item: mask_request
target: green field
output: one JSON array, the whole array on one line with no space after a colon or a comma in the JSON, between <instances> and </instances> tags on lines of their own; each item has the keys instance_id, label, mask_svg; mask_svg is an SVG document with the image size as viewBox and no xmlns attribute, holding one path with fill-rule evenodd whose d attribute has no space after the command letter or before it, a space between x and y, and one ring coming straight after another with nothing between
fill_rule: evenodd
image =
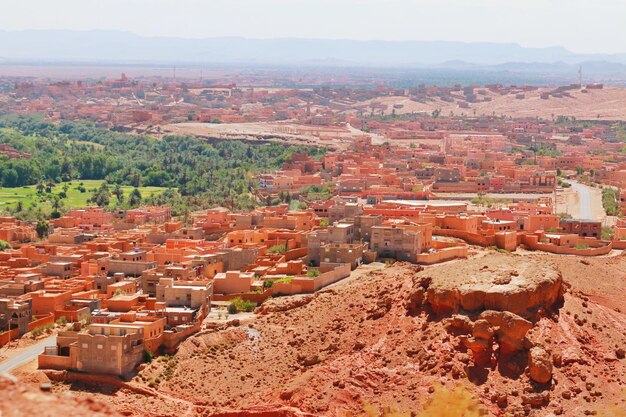
<instances>
[{"instance_id":1,"label":"green field","mask_svg":"<svg viewBox=\"0 0 626 417\"><path fill-rule=\"evenodd\" d=\"M16 206L18 202L22 202L23 207L32 207L34 204L44 209L51 209L50 200L52 194L58 194L63 191L64 183L60 183L53 186L51 194L44 192L38 195L36 185L14 188L0 187L0 209ZM67 197L61 200L65 209L70 209L90 205L87 201L92 195L94 190L98 188L104 181L102 180L77 180L66 183L70 186L67 191ZM167 189L163 187L138 187L144 199L150 195L160 193ZM126 186L122 186L124 193L124 199L126 200L134 187ZM81 183L87 191L81 192L77 188ZM115 196L111 196L111 203L115 204L116 200ZM114 186L110 185L111 192Z\"/></svg>"}]
</instances>

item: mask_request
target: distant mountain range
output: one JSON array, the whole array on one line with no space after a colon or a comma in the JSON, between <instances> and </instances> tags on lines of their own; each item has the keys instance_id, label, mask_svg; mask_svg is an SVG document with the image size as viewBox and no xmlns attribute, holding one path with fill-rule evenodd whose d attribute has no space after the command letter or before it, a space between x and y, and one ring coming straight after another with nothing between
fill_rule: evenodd
<instances>
[{"instance_id":1,"label":"distant mountain range","mask_svg":"<svg viewBox=\"0 0 626 417\"><path fill-rule=\"evenodd\" d=\"M289 66L436 68L533 72L571 72L583 63L586 73L625 75L626 71L626 54L576 54L562 47L528 48L512 43L477 43L430 41L367 41L283 38L277 39L253 39L234 37L220 37L197 39L166 37L146 37L127 32L111 31L28 30L24 31L0 31L0 56L3 62L72 62L143 64L219 64Z\"/></svg>"}]
</instances>

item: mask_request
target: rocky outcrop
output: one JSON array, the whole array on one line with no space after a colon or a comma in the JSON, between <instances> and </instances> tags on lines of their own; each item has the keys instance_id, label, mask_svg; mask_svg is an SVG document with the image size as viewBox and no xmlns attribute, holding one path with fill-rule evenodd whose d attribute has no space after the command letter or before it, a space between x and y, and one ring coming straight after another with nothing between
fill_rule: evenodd
<instances>
[{"instance_id":1,"label":"rocky outcrop","mask_svg":"<svg viewBox=\"0 0 626 417\"><path fill-rule=\"evenodd\" d=\"M283 312L304 306L308 304L315 299L316 295L313 294L309 295L300 295L298 296L281 298L276 300L271 300L265 303L257 309L256 313L261 315L265 315L271 313L279 312Z\"/></svg>"},{"instance_id":2,"label":"rocky outcrop","mask_svg":"<svg viewBox=\"0 0 626 417\"><path fill-rule=\"evenodd\" d=\"M6 377L0 375L0 390L3 399L0 403L0 416L24 417L31 416L56 416L79 417L87 416L100 417L122 417L109 403L89 397L81 399L71 395L58 395L51 391L49 383L40 384L39 389L21 382L10 376Z\"/></svg>"},{"instance_id":3,"label":"rocky outcrop","mask_svg":"<svg viewBox=\"0 0 626 417\"><path fill-rule=\"evenodd\" d=\"M487 321L493 330L497 342L499 346L501 355L508 356L524 349L524 343L526 334L532 327L532 323L513 313L505 311L497 311L489 310L480 314L479 318Z\"/></svg>"},{"instance_id":4,"label":"rocky outcrop","mask_svg":"<svg viewBox=\"0 0 626 417\"><path fill-rule=\"evenodd\" d=\"M484 310L507 311L528 319L534 320L540 316L542 311L551 310L562 300L564 289L563 281L560 273L554 266L544 263L537 263L529 260L494 255L470 260L462 264L446 265L435 270L429 269L420 272L416 278L417 282L428 282L425 302L436 315L449 315L461 312L480 312ZM415 290L424 289L422 284Z\"/></svg>"},{"instance_id":5,"label":"rocky outcrop","mask_svg":"<svg viewBox=\"0 0 626 417\"><path fill-rule=\"evenodd\" d=\"M535 346L529 350L528 357L528 363L529 377L534 381L541 384L547 384L552 378L553 365L552 363L551 356L541 346Z\"/></svg>"},{"instance_id":6,"label":"rocky outcrop","mask_svg":"<svg viewBox=\"0 0 626 417\"><path fill-rule=\"evenodd\" d=\"M423 277L414 276L412 279L412 288L409 293L406 300L405 305L408 314L414 314L421 311L424 302L426 298L426 292L432 280L428 277Z\"/></svg>"}]
</instances>

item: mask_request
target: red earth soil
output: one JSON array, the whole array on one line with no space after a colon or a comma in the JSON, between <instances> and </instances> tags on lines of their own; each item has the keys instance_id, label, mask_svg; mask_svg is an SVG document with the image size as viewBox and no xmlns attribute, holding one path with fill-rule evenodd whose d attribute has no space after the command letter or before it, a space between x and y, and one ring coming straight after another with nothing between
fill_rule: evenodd
<instances>
[{"instance_id":1,"label":"red earth soil","mask_svg":"<svg viewBox=\"0 0 626 417\"><path fill-rule=\"evenodd\" d=\"M162 357L143 367L129 384L141 390L82 383L56 383L53 390L59 393L71 390L77 398L102 400L126 416L341 416L361 413L366 404L378 408L391 406L418 415L436 387L466 386L493 416L612 415L609 409L626 409L626 359L626 312L622 311L626 286L626 256L582 258L568 256L495 254L423 269L403 262L344 280L313 295L276 298L263 304L255 321L245 324L233 319L229 325L203 332L185 340L174 357ZM482 268L500 271L489 275L503 286L502 271L515 278L529 273L529 285L537 282L545 265L547 275L558 278L562 288L551 306L544 305L520 314L460 310L435 314L429 299L429 286L437 287L450 273L450 284L473 280ZM482 336L496 343L493 352L480 367L470 349ZM521 333L501 320L504 314L524 329Z\"/></svg>"}]
</instances>

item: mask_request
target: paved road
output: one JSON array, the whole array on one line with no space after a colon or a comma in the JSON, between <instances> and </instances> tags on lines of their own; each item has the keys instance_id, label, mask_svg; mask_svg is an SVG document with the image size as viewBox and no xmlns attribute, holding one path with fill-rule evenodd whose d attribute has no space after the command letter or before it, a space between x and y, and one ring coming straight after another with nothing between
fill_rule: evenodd
<instances>
[{"instance_id":1,"label":"paved road","mask_svg":"<svg viewBox=\"0 0 626 417\"><path fill-rule=\"evenodd\" d=\"M45 346L56 346L56 334L40 341L36 344L22 350L18 353L0 362L0 374L6 373L34 359L36 359L39 354L43 353ZM10 349L5 353L11 355L11 351Z\"/></svg>"},{"instance_id":2,"label":"paved road","mask_svg":"<svg viewBox=\"0 0 626 417\"><path fill-rule=\"evenodd\" d=\"M571 182L571 186L578 193L579 197L579 219L593 219L592 213L591 194L588 187L584 185L575 182Z\"/></svg>"}]
</instances>

